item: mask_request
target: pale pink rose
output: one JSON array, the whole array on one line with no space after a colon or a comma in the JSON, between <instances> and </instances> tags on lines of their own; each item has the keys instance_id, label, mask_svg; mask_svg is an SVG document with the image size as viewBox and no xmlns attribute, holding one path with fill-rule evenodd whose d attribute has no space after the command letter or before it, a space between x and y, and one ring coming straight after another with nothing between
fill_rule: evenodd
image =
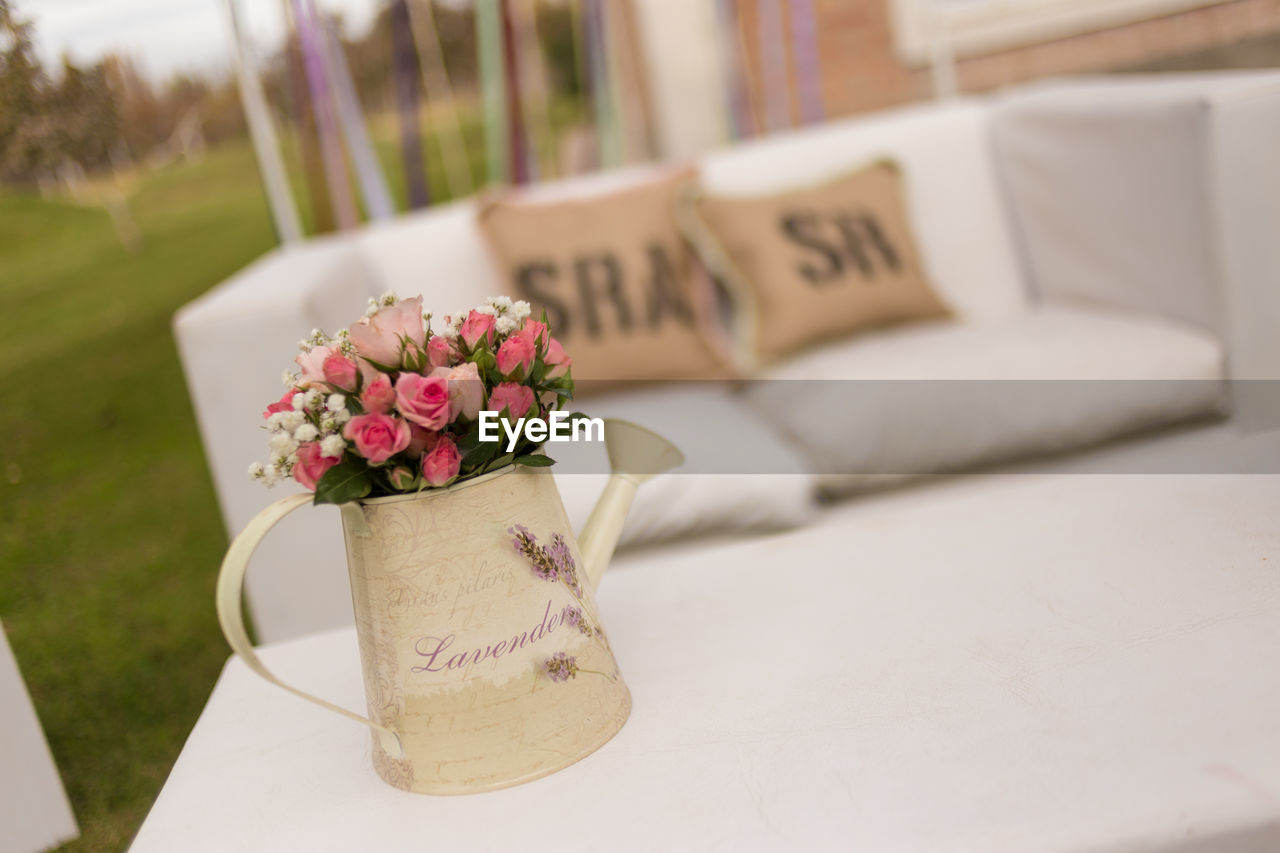
<instances>
[{"instance_id":1,"label":"pale pink rose","mask_svg":"<svg viewBox=\"0 0 1280 853\"><path fill-rule=\"evenodd\" d=\"M402 373L395 383L396 397L396 408L409 420L428 429L437 430L449 423L449 390L448 383L443 377L428 377L412 373Z\"/></svg>"},{"instance_id":2,"label":"pale pink rose","mask_svg":"<svg viewBox=\"0 0 1280 853\"><path fill-rule=\"evenodd\" d=\"M416 296L383 308L370 317L362 318L349 328L350 339L360 355L378 364L393 368L400 366L405 345L410 342L420 349L426 345L426 332L422 311L422 296Z\"/></svg>"},{"instance_id":3,"label":"pale pink rose","mask_svg":"<svg viewBox=\"0 0 1280 853\"><path fill-rule=\"evenodd\" d=\"M367 413L389 414L396 400L396 393L387 375L379 373L372 381L368 383L360 397L361 404Z\"/></svg>"},{"instance_id":4,"label":"pale pink rose","mask_svg":"<svg viewBox=\"0 0 1280 853\"><path fill-rule=\"evenodd\" d=\"M504 382L496 386L490 394L488 405L488 409L492 411L501 412L505 406L511 417L516 418L524 416L534 404L534 395L532 390L527 386L511 382Z\"/></svg>"},{"instance_id":5,"label":"pale pink rose","mask_svg":"<svg viewBox=\"0 0 1280 853\"><path fill-rule=\"evenodd\" d=\"M274 413L293 411L292 399L297 392L295 389L288 389L277 402L269 404L267 408L263 413L263 418L268 419Z\"/></svg>"},{"instance_id":6,"label":"pale pink rose","mask_svg":"<svg viewBox=\"0 0 1280 853\"><path fill-rule=\"evenodd\" d=\"M456 421L461 415L470 420L475 420L483 405L484 387L475 364L468 362L452 368L441 367L431 372L430 376L445 378L448 382L450 402L450 422Z\"/></svg>"},{"instance_id":7,"label":"pale pink rose","mask_svg":"<svg viewBox=\"0 0 1280 853\"><path fill-rule=\"evenodd\" d=\"M428 366L433 369L448 366L451 359L449 340L441 336L434 336L428 342L427 346Z\"/></svg>"},{"instance_id":8,"label":"pale pink rose","mask_svg":"<svg viewBox=\"0 0 1280 853\"><path fill-rule=\"evenodd\" d=\"M550 336L546 324L531 318L527 318L524 325L518 334L527 337L537 345L541 342L544 343Z\"/></svg>"},{"instance_id":9,"label":"pale pink rose","mask_svg":"<svg viewBox=\"0 0 1280 853\"><path fill-rule=\"evenodd\" d=\"M293 476L295 480L309 490L314 491L318 482L327 470L340 462L339 458L327 457L323 455L318 442L305 442L300 445L296 452L297 460L292 470Z\"/></svg>"},{"instance_id":10,"label":"pale pink rose","mask_svg":"<svg viewBox=\"0 0 1280 853\"><path fill-rule=\"evenodd\" d=\"M344 426L343 437L355 442L357 452L371 463L377 464L385 461L408 446L410 439L410 429L408 421L383 414L366 414L354 417Z\"/></svg>"},{"instance_id":11,"label":"pale pink rose","mask_svg":"<svg viewBox=\"0 0 1280 853\"><path fill-rule=\"evenodd\" d=\"M413 458L421 457L433 444L439 432L426 429L415 424L410 423L411 438L406 451Z\"/></svg>"},{"instance_id":12,"label":"pale pink rose","mask_svg":"<svg viewBox=\"0 0 1280 853\"><path fill-rule=\"evenodd\" d=\"M299 380L299 386L307 388L323 385L327 383L324 370L324 364L326 359L337 351L334 347L326 346L313 347L297 356L294 361L301 369Z\"/></svg>"},{"instance_id":13,"label":"pale pink rose","mask_svg":"<svg viewBox=\"0 0 1280 853\"><path fill-rule=\"evenodd\" d=\"M472 310L460 328L459 335L469 348L475 348L477 344L483 337L490 346L493 340L495 325L495 316Z\"/></svg>"},{"instance_id":14,"label":"pale pink rose","mask_svg":"<svg viewBox=\"0 0 1280 853\"><path fill-rule=\"evenodd\" d=\"M430 485L438 487L449 481L458 474L461 462L461 456L452 437L448 433L440 434L430 451L422 458L422 466L423 476Z\"/></svg>"},{"instance_id":15,"label":"pale pink rose","mask_svg":"<svg viewBox=\"0 0 1280 853\"><path fill-rule=\"evenodd\" d=\"M558 378L566 374L572 365L573 361L564 351L559 341L554 338L550 338L544 360L549 369L547 374L547 378Z\"/></svg>"},{"instance_id":16,"label":"pale pink rose","mask_svg":"<svg viewBox=\"0 0 1280 853\"><path fill-rule=\"evenodd\" d=\"M326 382L338 390L349 393L355 390L357 386L358 369L355 362L340 352L334 351L323 360L322 371Z\"/></svg>"},{"instance_id":17,"label":"pale pink rose","mask_svg":"<svg viewBox=\"0 0 1280 853\"><path fill-rule=\"evenodd\" d=\"M496 356L497 366L503 377L521 379L525 377L535 357L536 345L531 337L526 337L523 333L511 336L505 341L501 345Z\"/></svg>"},{"instance_id":18,"label":"pale pink rose","mask_svg":"<svg viewBox=\"0 0 1280 853\"><path fill-rule=\"evenodd\" d=\"M413 484L416 477L415 473L407 467L399 466L392 470L388 476L391 486L395 489L402 491L408 490Z\"/></svg>"}]
</instances>

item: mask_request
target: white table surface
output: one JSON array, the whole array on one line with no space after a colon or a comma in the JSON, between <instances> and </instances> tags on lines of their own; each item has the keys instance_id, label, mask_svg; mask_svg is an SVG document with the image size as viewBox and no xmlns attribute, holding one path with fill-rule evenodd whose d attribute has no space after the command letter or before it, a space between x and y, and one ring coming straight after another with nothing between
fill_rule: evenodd
<instances>
[{"instance_id":1,"label":"white table surface","mask_svg":"<svg viewBox=\"0 0 1280 853\"><path fill-rule=\"evenodd\" d=\"M1231 853L1280 850L1280 476L1031 476L975 478L843 505L809 528L780 535L659 550L633 556L606 576L600 592L601 611L636 706L618 737L576 765L539 781L493 793L443 799L404 793L382 784L369 765L369 732L257 679L235 659L226 669L132 849L139 851L657 850L841 849L875 851L1164 851ZM357 709L364 709L354 631L340 630L268 647L263 656L286 680Z\"/></svg>"}]
</instances>

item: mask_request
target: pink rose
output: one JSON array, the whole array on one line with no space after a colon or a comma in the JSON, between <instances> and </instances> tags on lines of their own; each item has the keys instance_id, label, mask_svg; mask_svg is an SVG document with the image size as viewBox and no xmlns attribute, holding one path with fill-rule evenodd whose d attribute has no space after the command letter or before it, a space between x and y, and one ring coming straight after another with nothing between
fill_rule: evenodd
<instances>
[{"instance_id":1,"label":"pink rose","mask_svg":"<svg viewBox=\"0 0 1280 853\"><path fill-rule=\"evenodd\" d=\"M480 339L484 338L488 344L492 345L495 326L495 316L472 310L458 332L468 348L475 348Z\"/></svg>"},{"instance_id":2,"label":"pink rose","mask_svg":"<svg viewBox=\"0 0 1280 853\"><path fill-rule=\"evenodd\" d=\"M324 370L324 363L329 356L337 352L334 347L324 346L316 346L300 354L295 358L295 362L301 369L299 384L303 387L313 387L327 383Z\"/></svg>"},{"instance_id":3,"label":"pink rose","mask_svg":"<svg viewBox=\"0 0 1280 853\"><path fill-rule=\"evenodd\" d=\"M546 324L531 318L527 318L524 325L518 334L529 338L537 346L540 340L545 342L550 337L548 331Z\"/></svg>"},{"instance_id":4,"label":"pink rose","mask_svg":"<svg viewBox=\"0 0 1280 853\"><path fill-rule=\"evenodd\" d=\"M413 458L418 458L432 446L438 434L436 431L424 429L416 424L410 423L411 438L406 452Z\"/></svg>"},{"instance_id":5,"label":"pink rose","mask_svg":"<svg viewBox=\"0 0 1280 853\"><path fill-rule=\"evenodd\" d=\"M268 419L274 413L293 411L292 399L297 392L295 389L289 389L277 402L269 404L267 408L263 413L264 419Z\"/></svg>"},{"instance_id":6,"label":"pink rose","mask_svg":"<svg viewBox=\"0 0 1280 853\"><path fill-rule=\"evenodd\" d=\"M524 416L534 404L534 398L533 391L527 386L511 382L505 382L496 386L490 394L488 406L489 410L500 412L506 407L511 417L516 418Z\"/></svg>"},{"instance_id":7,"label":"pink rose","mask_svg":"<svg viewBox=\"0 0 1280 853\"><path fill-rule=\"evenodd\" d=\"M388 477L392 487L397 490L404 491L412 487L416 476L413 471L406 467L398 466L391 471Z\"/></svg>"},{"instance_id":8,"label":"pink rose","mask_svg":"<svg viewBox=\"0 0 1280 853\"><path fill-rule=\"evenodd\" d=\"M431 376L445 378L448 382L450 405L450 422L456 421L461 415L470 420L476 420L483 404L484 387L475 364L468 362L452 368L442 367L432 371Z\"/></svg>"},{"instance_id":9,"label":"pink rose","mask_svg":"<svg viewBox=\"0 0 1280 853\"><path fill-rule=\"evenodd\" d=\"M374 380L367 385L360 397L361 404L367 413L389 414L396 400L396 393L391 384L389 377L385 374L378 374Z\"/></svg>"},{"instance_id":10,"label":"pink rose","mask_svg":"<svg viewBox=\"0 0 1280 853\"><path fill-rule=\"evenodd\" d=\"M427 348L428 366L433 369L448 366L451 356L449 341L441 336L434 336L428 341Z\"/></svg>"},{"instance_id":11,"label":"pink rose","mask_svg":"<svg viewBox=\"0 0 1280 853\"><path fill-rule=\"evenodd\" d=\"M437 430L449 423L449 390L448 383L443 377L427 377L412 373L403 373L395 382L396 400L396 408L409 420L428 429Z\"/></svg>"},{"instance_id":12,"label":"pink rose","mask_svg":"<svg viewBox=\"0 0 1280 853\"><path fill-rule=\"evenodd\" d=\"M296 452L297 460L292 469L293 476L295 480L309 490L314 491L318 482L327 470L340 462L340 458L325 457L322 453L318 442L305 442L300 445Z\"/></svg>"},{"instance_id":13,"label":"pink rose","mask_svg":"<svg viewBox=\"0 0 1280 853\"><path fill-rule=\"evenodd\" d=\"M571 358L566 355L559 341L554 338L550 338L544 361L549 368L547 378L559 378L567 373L573 362Z\"/></svg>"},{"instance_id":14,"label":"pink rose","mask_svg":"<svg viewBox=\"0 0 1280 853\"><path fill-rule=\"evenodd\" d=\"M355 362L338 351L334 351L323 360L322 371L326 382L341 391L350 393L355 390L357 386L358 371Z\"/></svg>"},{"instance_id":15,"label":"pink rose","mask_svg":"<svg viewBox=\"0 0 1280 853\"><path fill-rule=\"evenodd\" d=\"M523 333L508 337L499 348L496 358L498 368L504 377L510 378L521 379L525 377L534 359L536 346L532 338L526 337Z\"/></svg>"},{"instance_id":16,"label":"pink rose","mask_svg":"<svg viewBox=\"0 0 1280 853\"><path fill-rule=\"evenodd\" d=\"M400 367L406 343L421 349L426 345L426 333L422 311L422 296L416 296L383 308L370 317L362 318L349 328L350 338L360 355L383 366L394 368Z\"/></svg>"},{"instance_id":17,"label":"pink rose","mask_svg":"<svg viewBox=\"0 0 1280 853\"><path fill-rule=\"evenodd\" d=\"M371 463L376 464L383 462L408 446L410 439L410 429L408 421L377 413L355 416L347 423L343 431L344 437L355 442L357 452Z\"/></svg>"},{"instance_id":18,"label":"pink rose","mask_svg":"<svg viewBox=\"0 0 1280 853\"><path fill-rule=\"evenodd\" d=\"M458 475L461 462L461 456L452 437L448 433L440 435L429 452L423 457L422 464L423 476L431 486L439 487Z\"/></svg>"}]
</instances>

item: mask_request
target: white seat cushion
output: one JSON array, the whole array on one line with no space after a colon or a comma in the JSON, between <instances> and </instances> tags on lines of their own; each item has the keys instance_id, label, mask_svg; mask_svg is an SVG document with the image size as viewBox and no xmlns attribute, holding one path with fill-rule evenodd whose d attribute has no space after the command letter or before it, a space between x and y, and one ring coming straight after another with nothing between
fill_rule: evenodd
<instances>
[{"instance_id":1,"label":"white seat cushion","mask_svg":"<svg viewBox=\"0 0 1280 853\"><path fill-rule=\"evenodd\" d=\"M840 494L915 475L949 472L982 464L1081 447L1134 431L1224 411L1223 355L1218 343L1203 332L1153 318L1062 308L1046 308L1006 321L979 324L945 322L898 327L818 348L772 369L745 389L745 400L805 455L823 493Z\"/></svg>"},{"instance_id":2,"label":"white seat cushion","mask_svg":"<svg viewBox=\"0 0 1280 853\"><path fill-rule=\"evenodd\" d=\"M594 417L612 417L632 421L655 431L680 448L687 462L672 472L654 477L639 489L623 530L621 545L630 546L712 532L777 530L801 525L813 516L811 481L802 456L784 442L721 383L689 382L668 384L634 392L575 400L571 408ZM548 444L546 452L558 461L553 470L572 529L580 532L605 484L609 467L604 445L597 443Z\"/></svg>"}]
</instances>

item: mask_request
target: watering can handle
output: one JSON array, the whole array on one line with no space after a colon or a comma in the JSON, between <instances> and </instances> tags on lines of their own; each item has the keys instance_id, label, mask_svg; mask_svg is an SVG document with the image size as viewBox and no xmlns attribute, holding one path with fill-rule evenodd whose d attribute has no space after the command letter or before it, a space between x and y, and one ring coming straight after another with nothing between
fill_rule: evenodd
<instances>
[{"instance_id":1,"label":"watering can handle","mask_svg":"<svg viewBox=\"0 0 1280 853\"><path fill-rule=\"evenodd\" d=\"M376 734L383 749L394 758L404 758L404 751L398 735L390 729L337 705L306 693L283 682L267 669L257 656L246 632L241 605L243 584L251 556L264 537L277 523L294 510L313 501L310 492L285 497L263 509L232 542L220 568L216 591L216 605L221 628L233 651L257 674L268 681L298 696L371 728Z\"/></svg>"}]
</instances>

